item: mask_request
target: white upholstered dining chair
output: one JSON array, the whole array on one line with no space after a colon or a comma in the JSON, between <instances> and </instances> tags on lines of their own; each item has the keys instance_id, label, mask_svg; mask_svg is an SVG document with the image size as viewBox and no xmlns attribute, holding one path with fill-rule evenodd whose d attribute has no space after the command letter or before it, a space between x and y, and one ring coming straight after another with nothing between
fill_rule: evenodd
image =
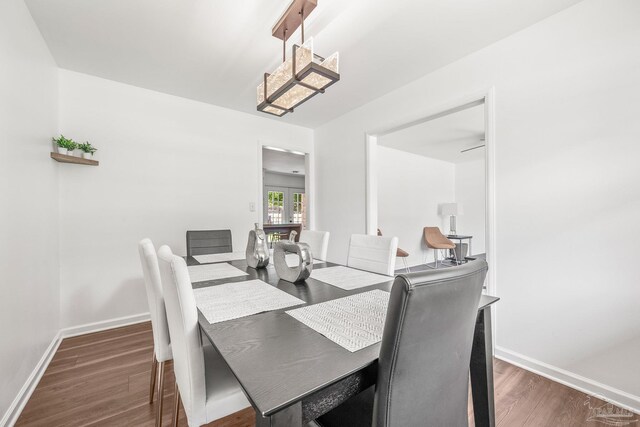
<instances>
[{"instance_id":1,"label":"white upholstered dining chair","mask_svg":"<svg viewBox=\"0 0 640 427\"><path fill-rule=\"evenodd\" d=\"M358 269L386 275L393 276L395 271L396 254L398 245L398 237L387 237L357 234L352 234L350 241L347 263L347 266Z\"/></svg>"},{"instance_id":2,"label":"white upholstered dining chair","mask_svg":"<svg viewBox=\"0 0 640 427\"><path fill-rule=\"evenodd\" d=\"M182 401L189 427L200 426L214 421L250 406L239 384L222 358L212 346L203 346L198 321L198 311L187 267L183 258L173 255L169 247L165 245L158 250L159 263L173 353L176 382L174 409L173 426L177 426L180 403Z\"/></svg>"},{"instance_id":3,"label":"white upholstered dining chair","mask_svg":"<svg viewBox=\"0 0 640 427\"><path fill-rule=\"evenodd\" d=\"M150 384L149 403L153 403L154 391L157 379L157 393L156 426L162 426L162 417L165 363L172 359L168 325L156 250L150 239L146 238L139 242L138 246L142 267L150 314L154 344Z\"/></svg>"},{"instance_id":4,"label":"white upholstered dining chair","mask_svg":"<svg viewBox=\"0 0 640 427\"><path fill-rule=\"evenodd\" d=\"M302 230L300 236L299 241L305 243L309 245L314 259L326 261L330 234L329 232L324 231Z\"/></svg>"}]
</instances>

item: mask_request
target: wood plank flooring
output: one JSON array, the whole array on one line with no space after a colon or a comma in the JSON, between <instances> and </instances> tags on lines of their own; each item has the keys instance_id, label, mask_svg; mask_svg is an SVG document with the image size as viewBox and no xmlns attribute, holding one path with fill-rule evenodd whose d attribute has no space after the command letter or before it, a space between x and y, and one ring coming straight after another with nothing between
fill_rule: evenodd
<instances>
[{"instance_id":1,"label":"wood plank flooring","mask_svg":"<svg viewBox=\"0 0 640 427\"><path fill-rule=\"evenodd\" d=\"M155 404L148 404L148 392L153 344L150 322L66 339L64 339L18 421L16 426L154 426ZM604 426L599 421L588 422L589 408L587 395L496 359L495 364L496 410L497 426ZM246 427L255 425L255 412L249 408L208 425L212 427ZM169 362L166 373L163 426L170 426L174 385L173 368ZM180 426L187 425L183 410L181 412ZM640 427L640 421L632 422L630 427ZM470 421L473 426L471 404L469 408ZM591 404L605 404L592 398Z\"/></svg>"}]
</instances>

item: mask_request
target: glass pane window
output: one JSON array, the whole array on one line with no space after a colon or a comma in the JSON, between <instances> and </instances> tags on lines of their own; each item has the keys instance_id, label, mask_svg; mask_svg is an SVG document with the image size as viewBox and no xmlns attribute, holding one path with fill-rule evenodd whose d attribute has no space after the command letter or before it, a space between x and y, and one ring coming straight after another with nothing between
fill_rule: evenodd
<instances>
[{"instance_id":1,"label":"glass pane window","mask_svg":"<svg viewBox=\"0 0 640 427\"><path fill-rule=\"evenodd\" d=\"M293 223L300 223L304 225L306 221L305 208L304 197L304 193L293 193Z\"/></svg>"}]
</instances>

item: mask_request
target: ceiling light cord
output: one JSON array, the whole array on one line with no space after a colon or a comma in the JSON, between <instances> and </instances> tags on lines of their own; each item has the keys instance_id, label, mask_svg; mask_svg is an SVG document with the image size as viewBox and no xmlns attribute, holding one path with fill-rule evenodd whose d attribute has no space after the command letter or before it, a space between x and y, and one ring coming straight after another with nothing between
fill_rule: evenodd
<instances>
[{"instance_id":1,"label":"ceiling light cord","mask_svg":"<svg viewBox=\"0 0 640 427\"><path fill-rule=\"evenodd\" d=\"M287 28L285 28L283 34L284 34L283 39L283 64L286 60L286 40Z\"/></svg>"},{"instance_id":2,"label":"ceiling light cord","mask_svg":"<svg viewBox=\"0 0 640 427\"><path fill-rule=\"evenodd\" d=\"M301 36L302 40L301 44L304 44L305 39L304 30L304 7L302 7L300 12L301 18Z\"/></svg>"}]
</instances>

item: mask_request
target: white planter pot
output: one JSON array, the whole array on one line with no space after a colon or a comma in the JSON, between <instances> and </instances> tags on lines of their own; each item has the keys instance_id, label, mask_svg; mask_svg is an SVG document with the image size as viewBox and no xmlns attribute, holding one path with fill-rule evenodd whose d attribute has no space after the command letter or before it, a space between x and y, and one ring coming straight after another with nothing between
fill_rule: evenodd
<instances>
[{"instance_id":1,"label":"white planter pot","mask_svg":"<svg viewBox=\"0 0 640 427\"><path fill-rule=\"evenodd\" d=\"M85 159L92 159L93 155L92 153L82 152L82 158Z\"/></svg>"},{"instance_id":2,"label":"white planter pot","mask_svg":"<svg viewBox=\"0 0 640 427\"><path fill-rule=\"evenodd\" d=\"M58 153L63 155L67 155L69 154L67 149L66 148L58 147L57 149Z\"/></svg>"}]
</instances>

